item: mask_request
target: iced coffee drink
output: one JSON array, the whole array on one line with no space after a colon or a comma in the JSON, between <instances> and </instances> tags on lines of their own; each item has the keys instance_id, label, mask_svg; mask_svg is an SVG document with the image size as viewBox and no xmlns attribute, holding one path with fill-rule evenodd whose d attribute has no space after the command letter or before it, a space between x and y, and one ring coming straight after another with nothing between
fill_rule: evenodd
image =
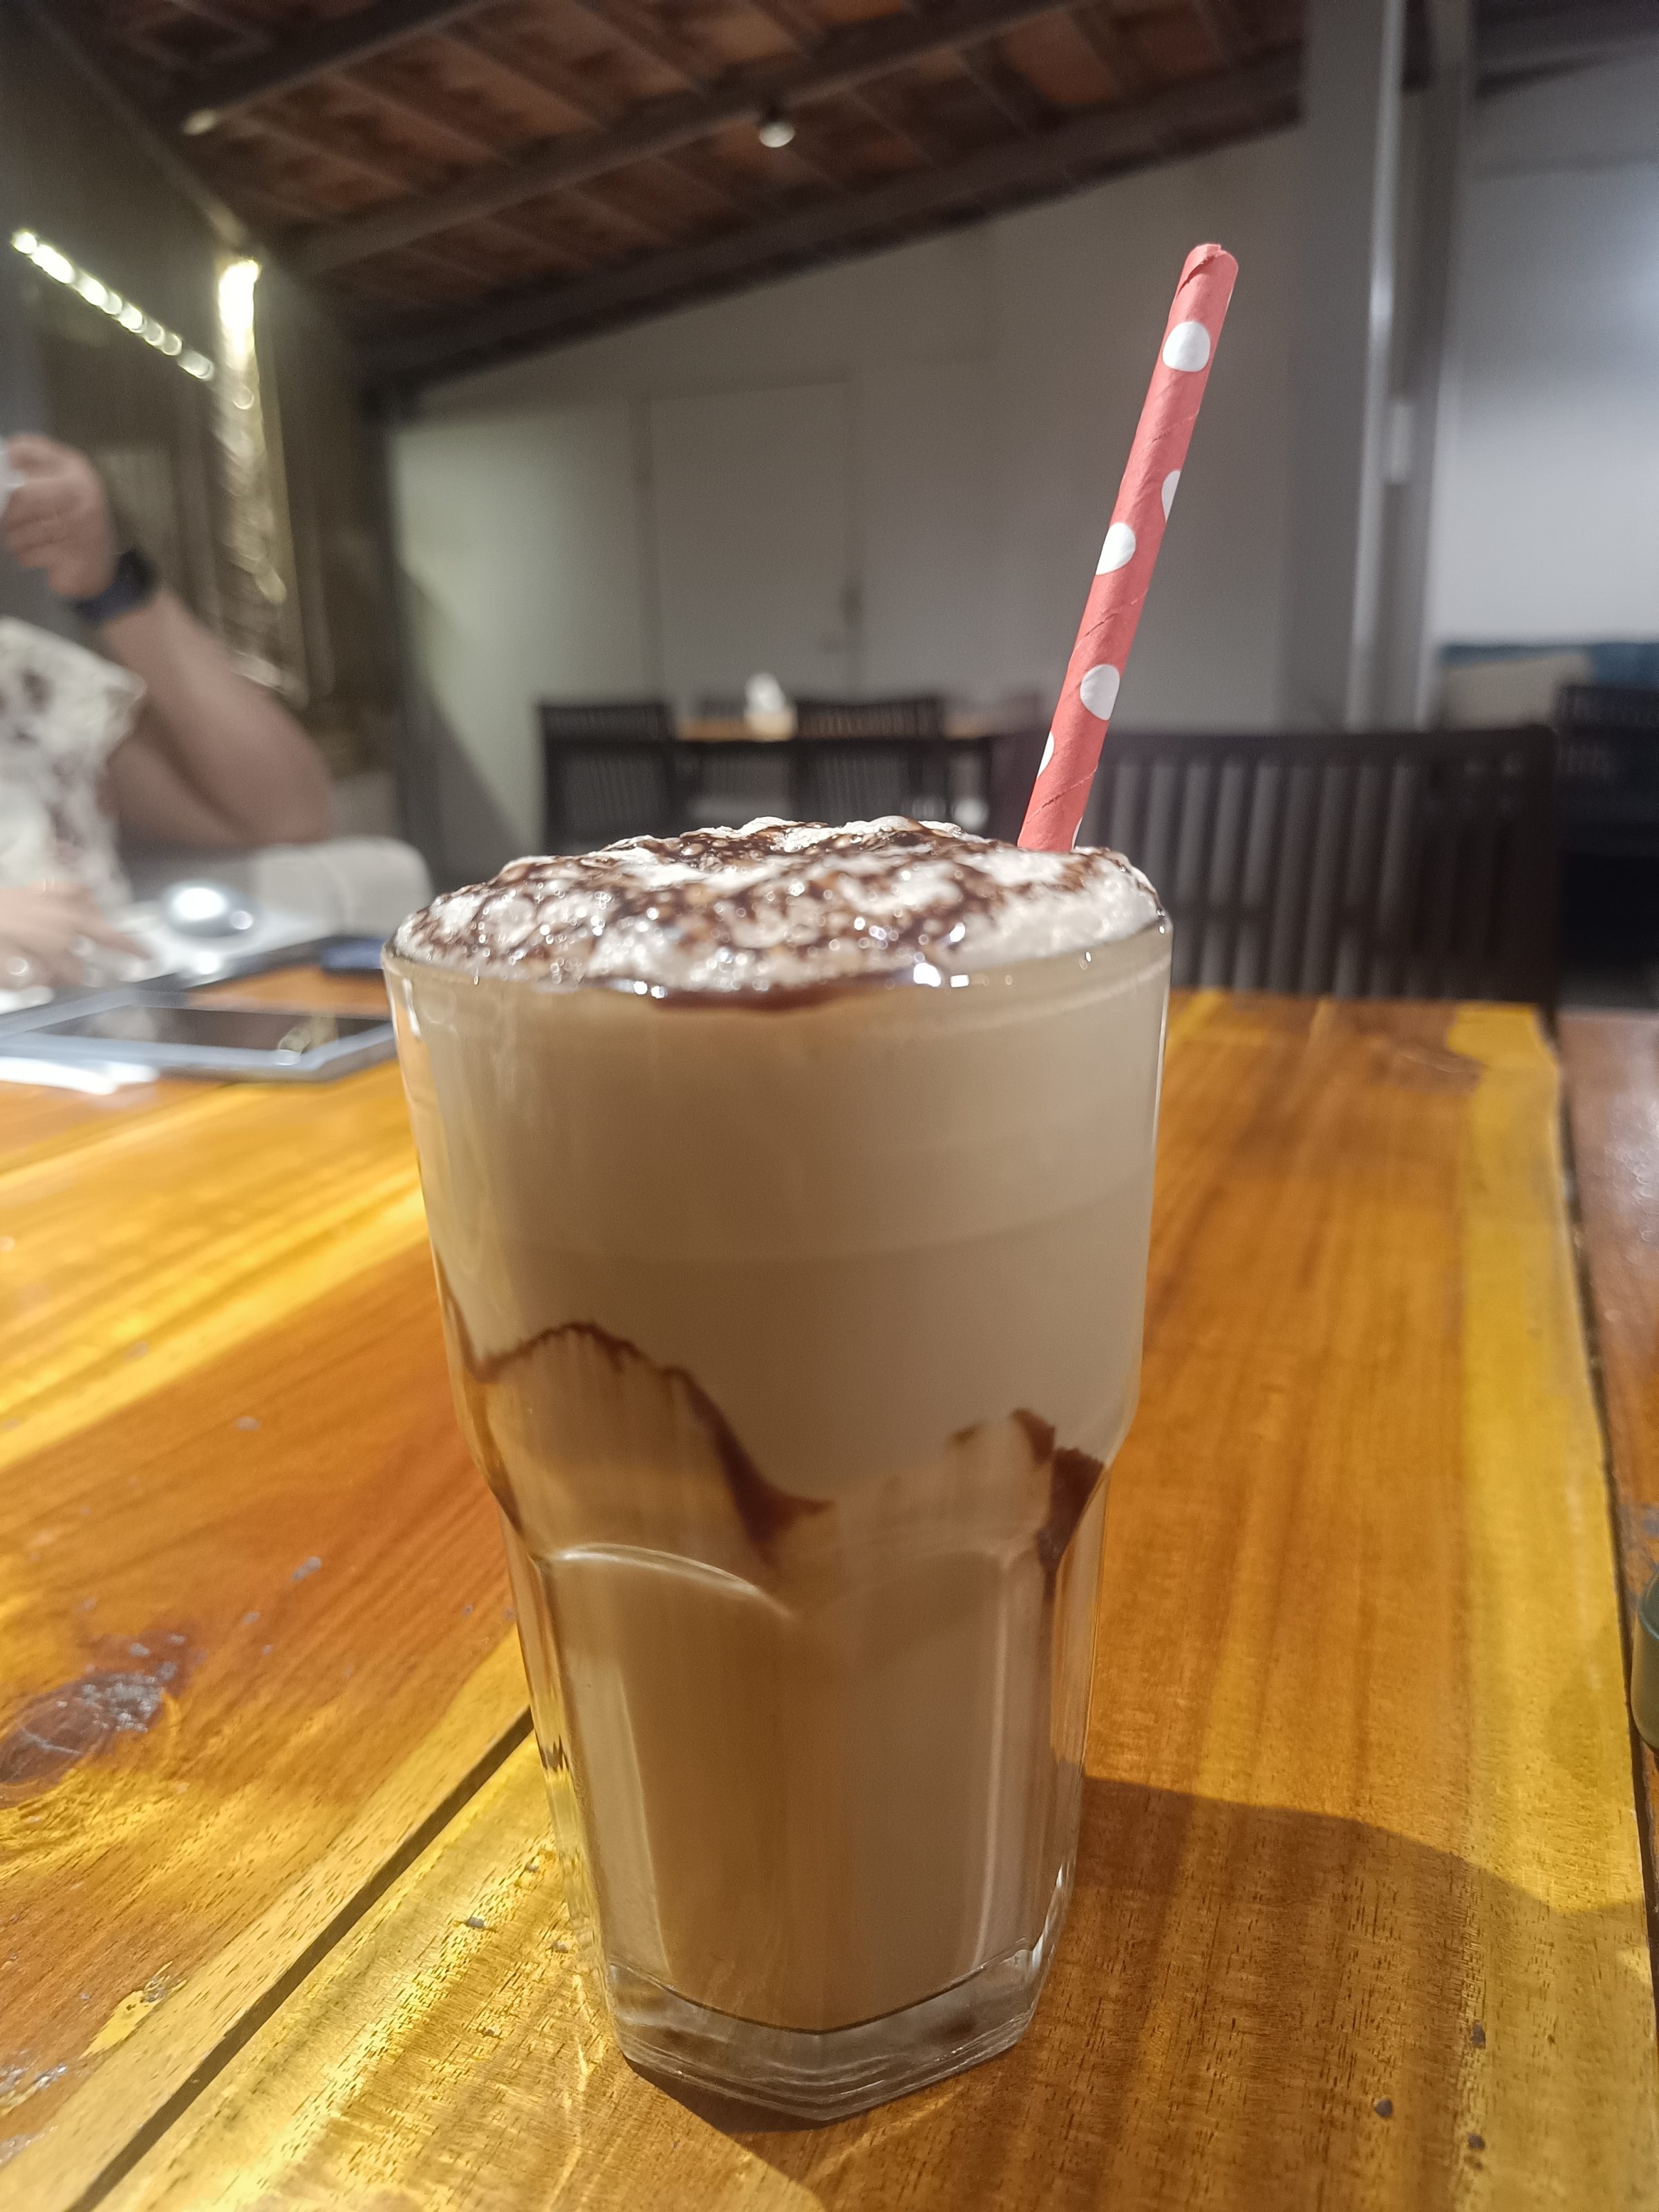
<instances>
[{"instance_id":1,"label":"iced coffee drink","mask_svg":"<svg viewBox=\"0 0 1659 2212\"><path fill-rule=\"evenodd\" d=\"M768 822L514 864L490 884L443 896L398 932L388 964L461 1420L503 1514L538 1735L552 1784L574 1911L588 1914L621 2047L641 2064L793 2112L825 2117L894 2095L1006 2047L1030 2020L1066 1911L1078 1827L1106 1474L1135 1405L1170 939L1152 889L1115 854L1024 853L942 826L892 819L837 829Z\"/></svg>"}]
</instances>

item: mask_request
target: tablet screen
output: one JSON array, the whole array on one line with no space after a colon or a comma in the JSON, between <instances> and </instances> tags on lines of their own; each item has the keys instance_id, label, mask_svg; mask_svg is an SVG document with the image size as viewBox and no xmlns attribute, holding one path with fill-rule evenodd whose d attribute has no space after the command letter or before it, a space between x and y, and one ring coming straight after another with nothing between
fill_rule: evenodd
<instances>
[{"instance_id":1,"label":"tablet screen","mask_svg":"<svg viewBox=\"0 0 1659 2212\"><path fill-rule=\"evenodd\" d=\"M31 1035L88 1037L118 1042L301 1054L385 1027L386 1017L278 1007L247 1007L146 1003L63 1018L33 1027Z\"/></svg>"}]
</instances>

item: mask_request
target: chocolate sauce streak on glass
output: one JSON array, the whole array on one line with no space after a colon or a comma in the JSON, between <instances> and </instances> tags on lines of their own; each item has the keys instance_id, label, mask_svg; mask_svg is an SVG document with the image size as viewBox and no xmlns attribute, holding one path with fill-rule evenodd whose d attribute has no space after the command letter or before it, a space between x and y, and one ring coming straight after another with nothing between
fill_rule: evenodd
<instances>
[{"instance_id":1,"label":"chocolate sauce streak on glass","mask_svg":"<svg viewBox=\"0 0 1659 2212\"><path fill-rule=\"evenodd\" d=\"M800 1519L829 1510L830 1501L802 1498L776 1486L762 1473L716 1403L684 1368L656 1364L631 1342L592 1323L577 1322L544 1332L520 1351L557 1340L586 1340L603 1352L620 1376L630 1361L641 1364L666 1384L683 1392L720 1462L726 1483L750 1542L769 1561L776 1540Z\"/></svg>"},{"instance_id":2,"label":"chocolate sauce streak on glass","mask_svg":"<svg viewBox=\"0 0 1659 2212\"><path fill-rule=\"evenodd\" d=\"M592 1322L572 1322L547 1328L501 1354L479 1355L441 1264L438 1269L440 1294L459 1361L467 1424L474 1432L469 1439L495 1494L517 1528L519 1524L507 1477L489 1425L489 1393L519 1364L541 1349L562 1342L585 1341L602 1353L620 1378L629 1362L638 1363L665 1385L681 1393L714 1453L744 1531L757 1552L770 1563L777 1540L802 1518L829 1510L830 1501L803 1498L779 1488L762 1473L722 1411L686 1369L655 1363L635 1344Z\"/></svg>"},{"instance_id":3,"label":"chocolate sauce streak on glass","mask_svg":"<svg viewBox=\"0 0 1659 2212\"><path fill-rule=\"evenodd\" d=\"M562 1342L586 1341L601 1353L621 1379L629 1362L638 1363L663 1383L680 1392L713 1449L746 1535L762 1557L772 1564L777 1540L802 1519L830 1510L833 1501L805 1498L781 1488L762 1472L718 1404L686 1369L657 1363L629 1340L589 1322L550 1327L501 1354L479 1355L441 1264L438 1268L440 1294L459 1362L465 1419L473 1449L494 1493L518 1528L511 1486L490 1430L489 1394L517 1364L543 1348ZM1035 1548L1051 1591L1071 1540L1104 1472L1103 1462L1075 1448L1058 1446L1054 1425L1027 1408L1016 1408L1010 1418L1024 1437L1035 1466L1049 1469L1049 1505L1047 1518L1036 1534ZM952 1436L951 1443L963 1445L983 1431L981 1424Z\"/></svg>"},{"instance_id":4,"label":"chocolate sauce streak on glass","mask_svg":"<svg viewBox=\"0 0 1659 2212\"><path fill-rule=\"evenodd\" d=\"M1051 1590L1066 1551L1104 1472L1103 1462L1075 1448L1056 1447L1055 1428L1027 1408L1017 1408L1012 1417L1024 1432L1036 1463L1048 1465L1050 1482L1048 1516L1036 1539L1036 1552Z\"/></svg>"}]
</instances>

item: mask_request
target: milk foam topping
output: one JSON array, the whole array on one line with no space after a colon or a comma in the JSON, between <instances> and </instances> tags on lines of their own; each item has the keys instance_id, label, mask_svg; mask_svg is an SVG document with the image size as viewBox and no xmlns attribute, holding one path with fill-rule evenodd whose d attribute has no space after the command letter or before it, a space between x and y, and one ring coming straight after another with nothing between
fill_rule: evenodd
<instances>
[{"instance_id":1,"label":"milk foam topping","mask_svg":"<svg viewBox=\"0 0 1659 2212\"><path fill-rule=\"evenodd\" d=\"M1152 886L1120 855L1104 849L1030 853L943 824L892 817L834 827L762 818L737 830L701 830L671 839L635 837L586 854L520 859L488 883L446 893L402 924L392 943L398 954L465 970L559 985L632 983L654 992L787 991L866 978L924 981L1092 947L1139 933L1162 914Z\"/></svg>"}]
</instances>

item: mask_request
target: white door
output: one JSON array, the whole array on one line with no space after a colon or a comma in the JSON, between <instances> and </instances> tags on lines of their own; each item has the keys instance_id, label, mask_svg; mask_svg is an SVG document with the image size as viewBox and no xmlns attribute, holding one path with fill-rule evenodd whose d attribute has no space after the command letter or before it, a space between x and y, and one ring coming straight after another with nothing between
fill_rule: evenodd
<instances>
[{"instance_id":1,"label":"white door","mask_svg":"<svg viewBox=\"0 0 1659 2212\"><path fill-rule=\"evenodd\" d=\"M857 683L857 605L852 558L849 414L847 386L836 383L656 400L649 406L652 484L664 688L688 708L702 699L738 696L751 673L775 674L791 696L844 693Z\"/></svg>"}]
</instances>

